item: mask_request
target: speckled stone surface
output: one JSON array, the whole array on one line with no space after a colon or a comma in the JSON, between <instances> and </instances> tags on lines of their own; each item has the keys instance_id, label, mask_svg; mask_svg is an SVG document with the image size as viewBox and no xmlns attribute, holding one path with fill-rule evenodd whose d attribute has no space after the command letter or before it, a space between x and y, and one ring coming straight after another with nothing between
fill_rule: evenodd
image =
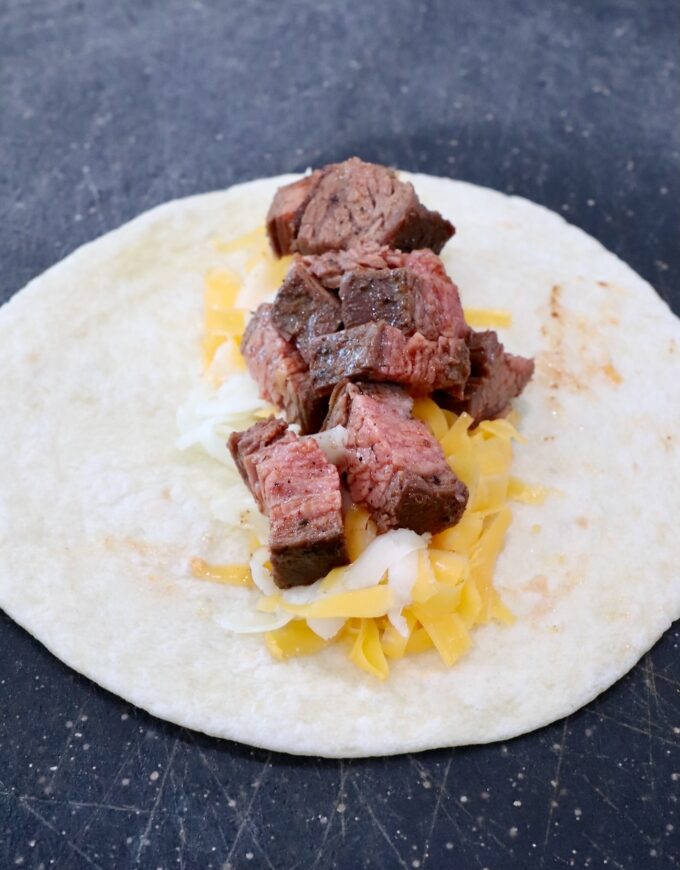
<instances>
[{"instance_id":1,"label":"speckled stone surface","mask_svg":"<svg viewBox=\"0 0 680 870\"><path fill-rule=\"evenodd\" d=\"M673 0L570 2L468 0L464 2L251 2L79 2L75 0L4 0L0 5L0 294L3 299L76 247L161 201L259 176L299 169L353 154L411 169L451 175L526 196L563 213L629 262L680 310L680 225L678 7ZM625 679L584 710L542 731L502 745L348 763L294 759L214 740L154 720L69 671L7 618L0 616L0 867L63 868L434 868L670 867L680 863L680 631L677 624Z\"/></svg>"}]
</instances>

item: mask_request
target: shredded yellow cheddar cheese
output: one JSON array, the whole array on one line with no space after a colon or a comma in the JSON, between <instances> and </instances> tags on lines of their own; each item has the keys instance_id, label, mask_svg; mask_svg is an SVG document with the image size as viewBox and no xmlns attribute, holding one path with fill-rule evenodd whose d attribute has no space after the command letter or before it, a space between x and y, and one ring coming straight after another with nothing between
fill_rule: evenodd
<instances>
[{"instance_id":1,"label":"shredded yellow cheddar cheese","mask_svg":"<svg viewBox=\"0 0 680 870\"><path fill-rule=\"evenodd\" d=\"M193 576L197 578L230 585L250 587L254 586L250 569L248 565L212 565L201 559L196 558L191 561L191 569Z\"/></svg>"},{"instance_id":2,"label":"shredded yellow cheddar cheese","mask_svg":"<svg viewBox=\"0 0 680 870\"><path fill-rule=\"evenodd\" d=\"M426 424L441 446L450 467L469 489L468 505L459 524L431 537L427 547L413 552L415 575L407 603L396 598L389 572L363 588L344 588L343 580L354 564L376 539L376 527L364 509L352 504L345 516L345 533L351 565L333 570L315 585L319 595L306 603L294 603L282 593L260 596L256 606L261 613L288 614L293 618L283 627L265 633L264 641L271 655L280 660L313 654L333 644L345 645L348 658L360 669L381 680L387 679L392 661L434 649L446 666L451 666L470 649L472 628L493 620L509 625L515 620L492 584L495 566L512 518L510 503L542 504L547 494L543 488L526 484L510 475L514 441L526 443L510 419L484 421L474 428L472 417L443 409L431 398L417 398L412 413ZM230 270L212 270L205 277L205 331L202 348L207 367L218 349L233 372L245 367L237 346L245 326L245 310L236 306L242 280ZM260 227L231 242L216 244L219 251L228 254L240 251L247 255L246 272L259 268L266 286L273 292L283 280L291 258L276 261L269 250L264 227ZM248 565L212 565L196 558L190 566L195 577L225 584L253 587L253 579ZM466 321L473 327L509 326L511 313L495 309L465 309ZM260 544L254 536L250 553Z\"/></svg>"},{"instance_id":3,"label":"shredded yellow cheddar cheese","mask_svg":"<svg viewBox=\"0 0 680 870\"><path fill-rule=\"evenodd\" d=\"M230 353L226 364L232 363L234 370L244 370L245 366L239 351L239 345L245 326L247 308L237 307L237 298L242 286L242 281L239 275L228 269L212 269L205 275L205 331L202 343L203 359L205 369L210 365L218 349L226 344ZM275 291L282 283L290 263L291 257L275 259L269 247L265 227L262 225L227 243L215 242L216 249L223 253L244 252L249 258L246 267L246 273L259 265L261 272L259 279L263 293Z\"/></svg>"},{"instance_id":4,"label":"shredded yellow cheddar cheese","mask_svg":"<svg viewBox=\"0 0 680 870\"><path fill-rule=\"evenodd\" d=\"M470 308L465 307L464 312L465 319L469 326L476 328L496 328L509 327L512 322L512 316L510 312L500 309Z\"/></svg>"}]
</instances>

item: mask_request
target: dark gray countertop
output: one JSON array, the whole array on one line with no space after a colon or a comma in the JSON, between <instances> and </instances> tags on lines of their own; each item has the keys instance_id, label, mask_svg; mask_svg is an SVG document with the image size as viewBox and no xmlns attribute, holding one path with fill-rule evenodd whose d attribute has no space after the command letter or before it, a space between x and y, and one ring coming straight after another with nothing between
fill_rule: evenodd
<instances>
[{"instance_id":1,"label":"dark gray countertop","mask_svg":"<svg viewBox=\"0 0 680 870\"><path fill-rule=\"evenodd\" d=\"M450 175L526 196L561 212L625 259L680 310L679 9L673 0L574 2L468 0L464 2L312 2L79 2L75 0L4 0L0 5L0 298L5 298L74 248L161 201L255 177L303 168L353 154L415 170ZM666 868L680 863L680 630L675 626L625 679L582 711L548 728L509 743L378 760L335 762L285 757L210 739L155 720L72 673L8 619L0 615L0 866L37 868L448 867L499 870L533 867Z\"/></svg>"}]
</instances>

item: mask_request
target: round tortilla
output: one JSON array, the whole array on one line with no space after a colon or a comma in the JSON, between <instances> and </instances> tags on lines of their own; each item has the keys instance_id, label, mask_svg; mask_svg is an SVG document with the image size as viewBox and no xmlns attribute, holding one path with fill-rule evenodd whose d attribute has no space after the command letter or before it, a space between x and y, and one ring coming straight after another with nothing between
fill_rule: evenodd
<instances>
[{"instance_id":1,"label":"round tortilla","mask_svg":"<svg viewBox=\"0 0 680 870\"><path fill-rule=\"evenodd\" d=\"M539 205L465 183L419 175L409 176L426 206L443 211L459 228L442 255L466 306L511 309L513 326L499 332L509 351L536 356L537 373L518 404L528 444L517 447L514 474L551 489L544 506L518 505L494 582L518 621L509 628L494 623L474 630L472 650L450 670L431 652L395 662L384 684L352 666L343 648L331 647L314 656L281 662L271 659L260 636L232 635L219 626L216 613L244 606L251 592L197 581L188 572L190 558L229 544L208 506L227 484L227 470L198 451L177 451L175 411L199 379L203 274L225 260L213 246L261 223L275 189L292 177L266 179L166 204L82 248L32 282L0 310L0 411L4 433L0 461L0 606L68 665L107 689L162 718L210 734L285 752L336 757L379 755L505 739L547 724L581 707L623 675L680 614L680 539L674 526L680 470L676 443L680 433L680 323L647 283L594 240Z\"/></svg>"}]
</instances>

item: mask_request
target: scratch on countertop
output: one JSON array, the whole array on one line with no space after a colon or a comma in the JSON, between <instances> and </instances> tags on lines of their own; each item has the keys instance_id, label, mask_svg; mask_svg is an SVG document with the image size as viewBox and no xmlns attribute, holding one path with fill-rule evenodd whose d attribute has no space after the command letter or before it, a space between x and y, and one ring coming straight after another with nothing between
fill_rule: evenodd
<instances>
[{"instance_id":1,"label":"scratch on countertop","mask_svg":"<svg viewBox=\"0 0 680 870\"><path fill-rule=\"evenodd\" d=\"M143 850L149 843L148 839L165 787L177 750L179 742L178 736L174 741L151 809L148 820L143 832L140 836L134 860L134 866L139 866Z\"/></svg>"},{"instance_id":2,"label":"scratch on countertop","mask_svg":"<svg viewBox=\"0 0 680 870\"><path fill-rule=\"evenodd\" d=\"M553 780L553 789L551 798L548 805L548 811L544 837L541 850L540 867L545 867L546 851L550 839L552 828L554 811L557 805L557 798L559 794L560 779L563 760L566 749L566 741L569 716L563 722L557 760Z\"/></svg>"}]
</instances>

